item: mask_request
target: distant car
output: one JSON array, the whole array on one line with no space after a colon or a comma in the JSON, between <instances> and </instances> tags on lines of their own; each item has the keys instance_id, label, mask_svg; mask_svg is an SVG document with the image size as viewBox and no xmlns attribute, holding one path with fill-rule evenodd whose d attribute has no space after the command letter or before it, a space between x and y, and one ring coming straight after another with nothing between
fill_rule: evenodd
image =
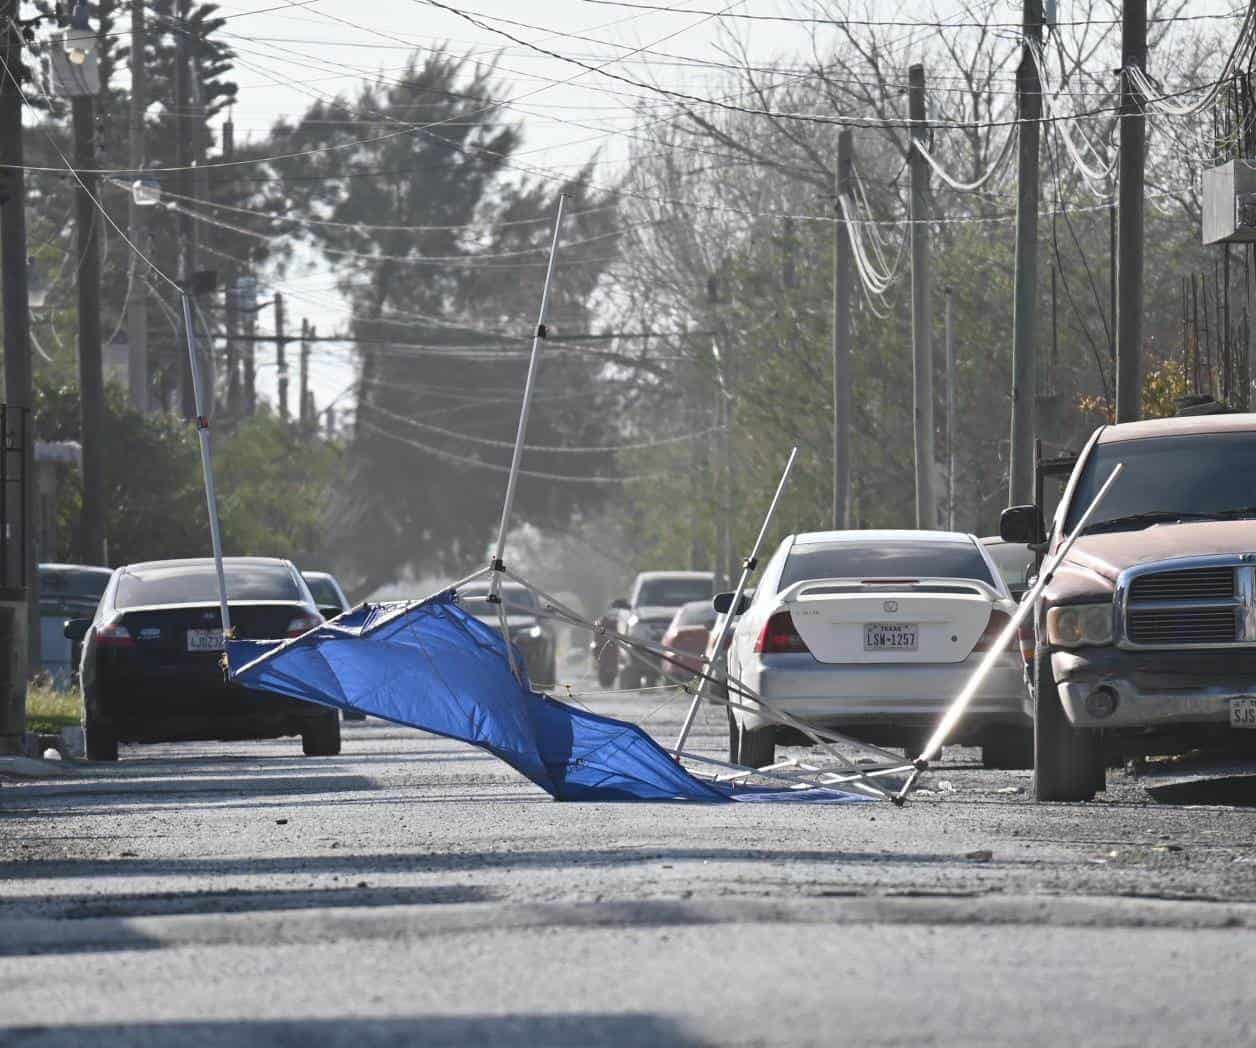
<instances>
[{"instance_id":1,"label":"distant car","mask_svg":"<svg viewBox=\"0 0 1256 1048\"><path fill-rule=\"evenodd\" d=\"M56 563L45 563L38 566L39 583L40 637L41 667L59 686L68 683L77 667L77 652L74 644L65 636L64 629L66 620L92 617L112 574L112 569L105 567Z\"/></svg>"},{"instance_id":2,"label":"distant car","mask_svg":"<svg viewBox=\"0 0 1256 1048\"><path fill-rule=\"evenodd\" d=\"M618 673L620 656L619 644L611 640L609 635L618 633L621 607L626 608L628 602L616 599L605 613L595 620L594 625L606 633L592 633L588 646L588 650L600 687L610 688L615 682Z\"/></svg>"},{"instance_id":3,"label":"distant car","mask_svg":"<svg viewBox=\"0 0 1256 1048\"><path fill-rule=\"evenodd\" d=\"M778 709L819 727L828 727L878 745L902 746L913 758L1009 619L1016 605L984 547L971 535L930 531L836 531L786 537L765 567L753 600L735 627L728 660L729 673ZM1001 654L951 739L957 744L981 745L988 767L1026 767L1032 743L1020 653ZM773 762L778 738L802 741L758 711L730 710L730 754L734 762L761 767Z\"/></svg>"},{"instance_id":4,"label":"distant car","mask_svg":"<svg viewBox=\"0 0 1256 1048\"><path fill-rule=\"evenodd\" d=\"M542 619L535 594L519 584L507 583L500 587L499 595L507 610L507 624L512 642L524 657L529 679L536 685L553 685L557 679L556 635L548 620ZM457 591L458 603L470 614L492 627L500 628L499 608L488 601L491 585L487 582L477 582L466 585Z\"/></svg>"},{"instance_id":5,"label":"distant car","mask_svg":"<svg viewBox=\"0 0 1256 1048\"><path fill-rule=\"evenodd\" d=\"M1028 544L1007 542L997 537L984 537L980 540L995 563L1014 600L1018 602L1030 587L1027 580L1035 562L1035 552Z\"/></svg>"},{"instance_id":6,"label":"distant car","mask_svg":"<svg viewBox=\"0 0 1256 1048\"><path fill-rule=\"evenodd\" d=\"M688 602L677 610L661 640L662 647L673 650L677 653L662 660L662 671L666 675L683 681L702 671L704 657L717 615L710 599Z\"/></svg>"},{"instance_id":7,"label":"distant car","mask_svg":"<svg viewBox=\"0 0 1256 1048\"><path fill-rule=\"evenodd\" d=\"M66 624L66 637L84 641L80 669L87 756L93 760L117 760L119 742L261 739L300 734L305 755L336 755L340 749L340 726L336 710L227 684L221 664L223 641L215 564L209 558L146 562L115 569L92 619L75 619ZM269 558L228 557L224 564L232 625L237 638L272 639L298 636L323 621L304 581L289 561Z\"/></svg>"},{"instance_id":8,"label":"distant car","mask_svg":"<svg viewBox=\"0 0 1256 1048\"><path fill-rule=\"evenodd\" d=\"M305 571L301 574L323 618L330 620L349 610L351 605L335 577L327 572ZM343 710L340 715L344 721L366 721L366 715L357 711Z\"/></svg>"},{"instance_id":9,"label":"distant car","mask_svg":"<svg viewBox=\"0 0 1256 1048\"><path fill-rule=\"evenodd\" d=\"M677 610L684 604L701 600L709 601L714 594L714 576L712 572L690 571L654 571L637 574L630 596L626 602L617 602L621 616L620 632L639 642L658 645ZM620 687L632 689L653 684L658 675L659 665L655 657L637 652L623 657L620 675Z\"/></svg>"}]
</instances>

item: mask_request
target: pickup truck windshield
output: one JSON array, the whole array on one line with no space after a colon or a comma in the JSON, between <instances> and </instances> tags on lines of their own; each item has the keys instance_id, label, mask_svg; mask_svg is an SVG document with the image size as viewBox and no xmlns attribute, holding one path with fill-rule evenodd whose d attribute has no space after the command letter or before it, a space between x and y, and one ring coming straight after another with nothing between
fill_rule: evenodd
<instances>
[{"instance_id":1,"label":"pickup truck windshield","mask_svg":"<svg viewBox=\"0 0 1256 1048\"><path fill-rule=\"evenodd\" d=\"M1155 523L1171 523L1179 512L1185 520L1218 519L1244 515L1248 511L1256 518L1256 432L1214 433L1152 438L1096 445L1090 455L1064 521L1064 530L1070 533L1117 462L1123 462L1126 468L1089 524L1088 530L1137 530Z\"/></svg>"}]
</instances>

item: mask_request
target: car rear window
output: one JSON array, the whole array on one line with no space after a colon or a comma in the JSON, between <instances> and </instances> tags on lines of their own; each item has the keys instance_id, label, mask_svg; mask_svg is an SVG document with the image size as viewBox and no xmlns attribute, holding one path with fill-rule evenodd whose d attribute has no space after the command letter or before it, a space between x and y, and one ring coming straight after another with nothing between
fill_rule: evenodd
<instances>
[{"instance_id":1,"label":"car rear window","mask_svg":"<svg viewBox=\"0 0 1256 1048\"><path fill-rule=\"evenodd\" d=\"M674 624L678 627L684 627L705 625L709 628L715 623L716 613L710 602L696 602L682 608L677 614Z\"/></svg>"},{"instance_id":2,"label":"car rear window","mask_svg":"<svg viewBox=\"0 0 1256 1048\"><path fill-rule=\"evenodd\" d=\"M960 542L931 543L892 541L868 541L794 546L783 568L779 589L783 590L796 582L812 579L867 579L878 578L911 579L927 577L972 579L995 585L986 563L974 545Z\"/></svg>"},{"instance_id":3,"label":"car rear window","mask_svg":"<svg viewBox=\"0 0 1256 1048\"><path fill-rule=\"evenodd\" d=\"M39 582L41 595L99 600L106 587L112 572L105 569L79 568L39 568Z\"/></svg>"},{"instance_id":4,"label":"car rear window","mask_svg":"<svg viewBox=\"0 0 1256 1048\"><path fill-rule=\"evenodd\" d=\"M303 576L307 586L317 605L341 607L341 598L334 583L328 578Z\"/></svg>"},{"instance_id":5,"label":"car rear window","mask_svg":"<svg viewBox=\"0 0 1256 1048\"><path fill-rule=\"evenodd\" d=\"M637 607L656 606L673 607L699 600L708 600L714 596L713 580L704 578L660 578L643 580L640 586L635 603Z\"/></svg>"},{"instance_id":6,"label":"car rear window","mask_svg":"<svg viewBox=\"0 0 1256 1048\"><path fill-rule=\"evenodd\" d=\"M120 576L114 601L119 609L166 604L217 603L219 597L215 567L209 564L181 564L155 565L138 569L128 569ZM229 600L302 601L303 595L291 571L285 565L243 565L227 563L225 567L226 586Z\"/></svg>"}]
</instances>

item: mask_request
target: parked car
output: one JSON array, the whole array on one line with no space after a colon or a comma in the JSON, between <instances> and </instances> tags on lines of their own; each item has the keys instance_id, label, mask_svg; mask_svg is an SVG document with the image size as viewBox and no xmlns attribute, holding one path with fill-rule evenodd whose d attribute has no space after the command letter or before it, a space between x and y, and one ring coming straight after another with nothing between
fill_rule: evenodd
<instances>
[{"instance_id":1,"label":"parked car","mask_svg":"<svg viewBox=\"0 0 1256 1048\"><path fill-rule=\"evenodd\" d=\"M717 615L710 599L687 602L677 610L661 640L662 647L673 650L677 653L662 660L662 673L680 680L685 680L702 671L705 653Z\"/></svg>"},{"instance_id":2,"label":"parked car","mask_svg":"<svg viewBox=\"0 0 1256 1048\"><path fill-rule=\"evenodd\" d=\"M556 637L555 632L548 619L541 618L536 596L532 591L516 583L504 583L500 588L500 596L507 609L507 624L512 642L523 656L529 678L534 685L553 685L557 680ZM496 629L500 626L499 609L487 600L491 585L487 582L474 582L457 590L458 603L472 615Z\"/></svg>"},{"instance_id":3,"label":"parked car","mask_svg":"<svg viewBox=\"0 0 1256 1048\"><path fill-rule=\"evenodd\" d=\"M915 757L949 704L1008 621L1016 605L982 544L969 534L921 531L837 531L794 535L784 539L764 569L754 597L736 625L728 658L729 673L778 709L817 726L828 727L874 744L902 747ZM1020 655L1014 652L1001 656L953 737L953 742L981 746L986 765L999 767L1026 765L1029 757L1029 724ZM773 762L778 740L806 741L759 712L729 710L730 758L737 763L761 767Z\"/></svg>"},{"instance_id":4,"label":"parked car","mask_svg":"<svg viewBox=\"0 0 1256 1048\"><path fill-rule=\"evenodd\" d=\"M1050 556L1074 528L1117 462L1126 468L1034 607L1032 710L1035 724L1035 796L1040 800L1088 800L1105 787L1106 762L1129 756L1179 753L1202 747L1252 752L1256 741L1256 478L1256 414L1217 414L1126 423L1098 428L1079 458L1048 530L1040 506L1017 506L1004 511L1000 533L1009 542L1046 543Z\"/></svg>"},{"instance_id":5,"label":"parked car","mask_svg":"<svg viewBox=\"0 0 1256 1048\"><path fill-rule=\"evenodd\" d=\"M302 571L302 576L323 618L330 620L349 610L351 606L337 579L329 573L314 571ZM343 710L340 715L344 721L366 721L366 715L358 711Z\"/></svg>"},{"instance_id":6,"label":"parked car","mask_svg":"<svg viewBox=\"0 0 1256 1048\"><path fill-rule=\"evenodd\" d=\"M300 734L306 755L334 755L340 751L340 728L336 710L228 684L221 663L223 640L216 572L212 558L146 562L115 569L93 617L68 621L65 636L83 641L80 673L87 755L92 760L117 760L119 742L258 739ZM237 638L269 639L297 636L323 621L301 576L289 561L267 558L229 557L224 562L232 625Z\"/></svg>"},{"instance_id":7,"label":"parked car","mask_svg":"<svg viewBox=\"0 0 1256 1048\"><path fill-rule=\"evenodd\" d=\"M981 540L1007 586L1014 600L1019 602L1030 587L1028 579L1036 564L1036 553L1027 544L1007 542L997 537L983 537Z\"/></svg>"},{"instance_id":8,"label":"parked car","mask_svg":"<svg viewBox=\"0 0 1256 1048\"><path fill-rule=\"evenodd\" d=\"M60 686L67 685L77 668L79 654L74 643L65 636L64 626L68 619L89 618L94 615L100 598L112 574L112 569L106 567L56 563L46 563L38 565L39 583L41 668Z\"/></svg>"},{"instance_id":9,"label":"parked car","mask_svg":"<svg viewBox=\"0 0 1256 1048\"><path fill-rule=\"evenodd\" d=\"M660 643L676 611L684 604L699 600L709 601L714 594L714 575L710 572L688 571L644 572L637 575L627 602L622 602L620 631L636 641L656 645ZM620 688L631 689L652 685L658 677L659 665L655 657L636 653L630 657L625 656L620 673Z\"/></svg>"}]
</instances>

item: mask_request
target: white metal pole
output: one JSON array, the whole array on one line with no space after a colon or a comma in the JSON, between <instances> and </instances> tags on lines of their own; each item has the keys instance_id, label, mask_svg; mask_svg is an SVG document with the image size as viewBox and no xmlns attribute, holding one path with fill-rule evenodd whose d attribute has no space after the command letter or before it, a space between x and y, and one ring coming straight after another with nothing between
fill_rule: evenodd
<instances>
[{"instance_id":1,"label":"white metal pole","mask_svg":"<svg viewBox=\"0 0 1256 1048\"><path fill-rule=\"evenodd\" d=\"M894 799L900 804L911 790L920 772L937 753L970 703L989 671L1016 635L1021 624L1032 611L1037 599L1084 530L1124 468L1123 463L1117 463L1072 532L1066 539L1052 559L1042 569L1034 586L1022 599L1016 611L945 714L923 750L914 762L915 769Z\"/></svg>"},{"instance_id":2,"label":"white metal pole","mask_svg":"<svg viewBox=\"0 0 1256 1048\"><path fill-rule=\"evenodd\" d=\"M181 293L182 307L193 389L202 468L209 520L212 546L219 591L221 619L225 642L231 631L231 625L224 569L220 529L213 475L209 431L209 422L205 412L203 391L193 321L193 316L189 294L185 288Z\"/></svg>"},{"instance_id":3,"label":"white metal pole","mask_svg":"<svg viewBox=\"0 0 1256 1048\"><path fill-rule=\"evenodd\" d=\"M727 645L737 613L738 606L750 577L756 566L759 552L795 461L798 450L796 445L792 449L749 556L744 563L733 597L733 601L725 618L712 655L711 668L715 672ZM673 750L681 752L691 730L698 709L705 694L710 674L704 674L695 693Z\"/></svg>"}]
</instances>

